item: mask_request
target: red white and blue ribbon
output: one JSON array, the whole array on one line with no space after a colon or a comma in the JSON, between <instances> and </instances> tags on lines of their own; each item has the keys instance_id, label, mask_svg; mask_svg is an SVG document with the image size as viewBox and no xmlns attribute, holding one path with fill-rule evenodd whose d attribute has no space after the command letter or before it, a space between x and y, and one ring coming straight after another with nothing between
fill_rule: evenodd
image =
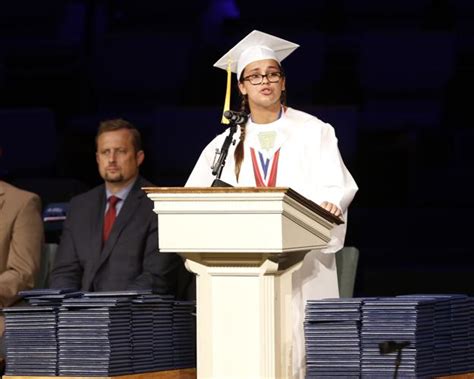
<instances>
[{"instance_id":1,"label":"red white and blue ribbon","mask_svg":"<svg viewBox=\"0 0 474 379\"><path fill-rule=\"evenodd\" d=\"M276 183L277 174L278 168L279 155L280 149L275 152L272 159L265 159L259 151L259 161L257 158L256 153L254 148L250 148L251 152L252 162L256 185L258 187L275 187ZM271 163L271 170L268 176L268 170Z\"/></svg>"}]
</instances>

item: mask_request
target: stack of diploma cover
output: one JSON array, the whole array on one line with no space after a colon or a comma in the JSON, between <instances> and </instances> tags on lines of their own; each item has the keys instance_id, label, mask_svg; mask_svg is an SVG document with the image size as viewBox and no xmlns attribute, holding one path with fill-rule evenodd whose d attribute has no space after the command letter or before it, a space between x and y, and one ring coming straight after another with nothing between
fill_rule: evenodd
<instances>
[{"instance_id":1,"label":"stack of diploma cover","mask_svg":"<svg viewBox=\"0 0 474 379\"><path fill-rule=\"evenodd\" d=\"M155 371L169 370L173 368L172 340L172 325L173 321L172 316L172 299L157 295L144 295L137 298L132 301L132 355L133 369L135 373Z\"/></svg>"},{"instance_id":2,"label":"stack of diploma cover","mask_svg":"<svg viewBox=\"0 0 474 379\"><path fill-rule=\"evenodd\" d=\"M173 297L153 294L150 290L138 290L82 293L69 290L59 290L48 289L25 291L20 293L30 305L13 307L4 309L6 320L5 336L6 354L6 374L13 376L112 376L196 367L196 335L195 302L187 302L175 301Z\"/></svg>"},{"instance_id":3,"label":"stack of diploma cover","mask_svg":"<svg viewBox=\"0 0 474 379\"><path fill-rule=\"evenodd\" d=\"M4 334L6 349L6 375L24 376L35 375L53 376L57 375L57 354L58 356L56 317L57 317L57 308L45 306L41 307L34 307L27 306L21 307L5 308L3 311L5 315L5 336Z\"/></svg>"},{"instance_id":4,"label":"stack of diploma cover","mask_svg":"<svg viewBox=\"0 0 474 379\"><path fill-rule=\"evenodd\" d=\"M470 357L466 360L469 362L469 371L467 372L474 372L474 298L470 297L468 298L470 311L469 324L469 348L468 357Z\"/></svg>"},{"instance_id":5,"label":"stack of diploma cover","mask_svg":"<svg viewBox=\"0 0 474 379\"><path fill-rule=\"evenodd\" d=\"M130 341L131 337L130 329L131 319L131 301L129 297L114 293L109 296L105 293L86 293L84 297L78 298L65 299L59 312L58 321L59 362L58 367L59 375L66 376L101 376L124 375L132 372L131 361L132 350Z\"/></svg>"},{"instance_id":6,"label":"stack of diploma cover","mask_svg":"<svg viewBox=\"0 0 474 379\"><path fill-rule=\"evenodd\" d=\"M156 304L153 310L153 349L154 365L153 367L155 371L167 370L169 367L180 368L175 366L174 367L173 348L173 336L172 332L173 318L173 309L174 299L171 297L165 297L161 296L160 298L156 298Z\"/></svg>"},{"instance_id":7,"label":"stack of diploma cover","mask_svg":"<svg viewBox=\"0 0 474 379\"><path fill-rule=\"evenodd\" d=\"M462 295L451 295L450 303L451 305L451 361L450 374L459 374L473 371L473 360L472 349L474 342L473 330L470 328L472 316L472 298Z\"/></svg>"},{"instance_id":8,"label":"stack of diploma cover","mask_svg":"<svg viewBox=\"0 0 474 379\"><path fill-rule=\"evenodd\" d=\"M196 367L196 335L195 312L195 302L191 301L175 301L173 309L173 346L174 366L181 368L189 368Z\"/></svg>"},{"instance_id":9,"label":"stack of diploma cover","mask_svg":"<svg viewBox=\"0 0 474 379\"><path fill-rule=\"evenodd\" d=\"M474 351L473 311L473 299L464 295L454 294L449 295L417 295L403 296L403 298L431 298L435 300L434 329L434 355L435 361L434 366L436 375L457 374L468 372L472 372L473 368Z\"/></svg>"},{"instance_id":10,"label":"stack of diploma cover","mask_svg":"<svg viewBox=\"0 0 474 379\"><path fill-rule=\"evenodd\" d=\"M359 335L361 314L360 309L363 299L324 299L326 300L307 301L304 328L305 329L307 378L331 376L350 378L358 378L360 374L360 339Z\"/></svg>"},{"instance_id":11,"label":"stack of diploma cover","mask_svg":"<svg viewBox=\"0 0 474 379\"><path fill-rule=\"evenodd\" d=\"M474 367L474 299L463 295L407 295L395 297L354 299L329 299L307 302L305 325L307 378L336 376L350 377L393 378L395 373L398 377L427 378L472 372Z\"/></svg>"},{"instance_id":12,"label":"stack of diploma cover","mask_svg":"<svg viewBox=\"0 0 474 379\"><path fill-rule=\"evenodd\" d=\"M6 374L7 375L23 376L34 375L52 376L57 375L58 344L57 337L57 322L58 308L64 298L78 296L82 294L74 293L69 290L44 289L40 290L23 291L18 294L26 299L31 306L19 306L2 309L5 315Z\"/></svg>"},{"instance_id":13,"label":"stack of diploma cover","mask_svg":"<svg viewBox=\"0 0 474 379\"><path fill-rule=\"evenodd\" d=\"M362 356L361 369L362 375L376 377L393 377L394 372L397 365L397 356L399 360L398 373L399 377L429 377L433 375L434 359L434 319L435 301L431 299L419 299L407 297L408 298L382 298L365 301L362 310L361 349ZM398 347L384 353L380 350L380 344L390 341Z\"/></svg>"}]
</instances>

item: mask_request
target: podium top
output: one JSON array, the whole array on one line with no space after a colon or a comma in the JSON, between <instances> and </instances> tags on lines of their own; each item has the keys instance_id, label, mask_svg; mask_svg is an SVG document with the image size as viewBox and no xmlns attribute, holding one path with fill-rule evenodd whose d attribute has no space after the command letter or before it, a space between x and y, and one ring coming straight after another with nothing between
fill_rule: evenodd
<instances>
[{"instance_id":1,"label":"podium top","mask_svg":"<svg viewBox=\"0 0 474 379\"><path fill-rule=\"evenodd\" d=\"M152 193L167 194L201 194L224 193L280 193L289 197L298 202L333 224L339 225L344 223L344 221L331 213L312 201L301 195L297 192L287 187L142 187L142 190L148 194Z\"/></svg>"}]
</instances>

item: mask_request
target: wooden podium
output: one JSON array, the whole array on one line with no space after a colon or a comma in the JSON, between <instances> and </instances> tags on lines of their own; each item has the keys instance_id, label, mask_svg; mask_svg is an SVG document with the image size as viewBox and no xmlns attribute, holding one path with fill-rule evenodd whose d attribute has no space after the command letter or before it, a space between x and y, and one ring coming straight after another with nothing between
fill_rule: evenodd
<instances>
[{"instance_id":1,"label":"wooden podium","mask_svg":"<svg viewBox=\"0 0 474 379\"><path fill-rule=\"evenodd\" d=\"M197 275L197 378L290 378L292 370L292 316L291 301L292 293L291 274L301 266L303 258L308 251L325 247L330 238L330 231L335 224L341 223L340 219L288 188L145 188L158 216L159 232L159 248L161 253L175 252L186 258L186 268Z\"/></svg>"}]
</instances>

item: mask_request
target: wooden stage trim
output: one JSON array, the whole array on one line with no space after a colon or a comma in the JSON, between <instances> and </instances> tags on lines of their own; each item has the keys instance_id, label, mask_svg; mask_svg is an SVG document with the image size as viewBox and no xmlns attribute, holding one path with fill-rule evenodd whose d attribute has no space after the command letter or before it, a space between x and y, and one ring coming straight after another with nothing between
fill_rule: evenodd
<instances>
[{"instance_id":1,"label":"wooden stage trim","mask_svg":"<svg viewBox=\"0 0 474 379\"><path fill-rule=\"evenodd\" d=\"M75 376L10 376L4 375L3 378L8 379L49 379L53 378L76 379L196 379L196 369L182 369L180 370L176 370L153 372L126 375L105 377L97 376L90 377L80 376L81 377Z\"/></svg>"},{"instance_id":2,"label":"wooden stage trim","mask_svg":"<svg viewBox=\"0 0 474 379\"><path fill-rule=\"evenodd\" d=\"M76 379L197 379L196 369L183 369L181 370L177 370L154 372L125 375L121 376L103 377L93 376L95 377L87 377L53 376L5 376L4 374L3 378L8 379L49 379L53 378ZM474 379L474 373L465 373L465 374L437 377L434 379Z\"/></svg>"}]
</instances>

